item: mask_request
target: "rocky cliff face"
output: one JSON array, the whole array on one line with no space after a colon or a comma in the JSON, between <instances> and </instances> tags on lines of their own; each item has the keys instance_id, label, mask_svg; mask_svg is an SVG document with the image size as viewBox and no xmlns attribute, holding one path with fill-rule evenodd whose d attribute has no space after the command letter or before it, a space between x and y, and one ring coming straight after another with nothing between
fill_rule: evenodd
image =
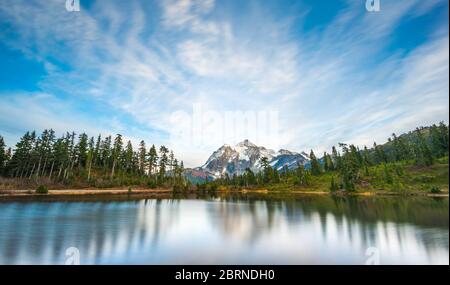
<instances>
[{"instance_id":1,"label":"rocky cliff face","mask_svg":"<svg viewBox=\"0 0 450 285\"><path fill-rule=\"evenodd\" d=\"M224 145L214 152L209 158L204 165L193 170L194 171L193 176L200 173L204 176L215 178L219 178L227 174L231 176L235 174L240 175L249 167L254 173L259 172L262 168L260 161L262 157L267 157L269 162L270 166L278 170L282 170L286 166L291 169L297 167L298 164L306 165L309 161L308 156L304 153L298 153L282 149L277 152L273 150L260 146L255 145L248 140L244 140L234 146Z\"/></svg>"}]
</instances>

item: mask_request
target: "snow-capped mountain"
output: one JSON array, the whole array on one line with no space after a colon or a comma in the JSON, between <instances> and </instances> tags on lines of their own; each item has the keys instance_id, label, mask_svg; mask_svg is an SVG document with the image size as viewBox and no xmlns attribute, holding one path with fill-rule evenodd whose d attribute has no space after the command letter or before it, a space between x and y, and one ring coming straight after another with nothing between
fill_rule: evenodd
<instances>
[{"instance_id":1,"label":"snow-capped mountain","mask_svg":"<svg viewBox=\"0 0 450 285\"><path fill-rule=\"evenodd\" d=\"M203 166L194 169L198 171L202 172L206 175L213 178L219 178L227 174L231 176L235 174L239 175L244 173L245 169L250 168L254 173L259 172L262 168L259 160L263 157L268 157L269 165L275 169L282 170L285 165L290 169L295 168L299 164L305 165L309 162L309 158L304 152L300 153L293 152L288 150L282 149L277 152L273 150L260 146L255 145L248 140L244 140L234 146L224 145L214 152L209 158Z\"/></svg>"}]
</instances>

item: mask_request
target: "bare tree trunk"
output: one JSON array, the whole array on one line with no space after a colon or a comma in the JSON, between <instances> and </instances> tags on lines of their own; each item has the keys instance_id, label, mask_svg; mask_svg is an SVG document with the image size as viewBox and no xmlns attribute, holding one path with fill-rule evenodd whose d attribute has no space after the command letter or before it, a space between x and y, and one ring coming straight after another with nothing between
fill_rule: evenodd
<instances>
[{"instance_id":1,"label":"bare tree trunk","mask_svg":"<svg viewBox=\"0 0 450 285\"><path fill-rule=\"evenodd\" d=\"M38 167L35 173L36 177L39 177L39 173L41 164L41 157L39 158Z\"/></svg>"},{"instance_id":2,"label":"bare tree trunk","mask_svg":"<svg viewBox=\"0 0 450 285\"><path fill-rule=\"evenodd\" d=\"M58 174L58 180L60 178L62 171L64 163L61 163L60 166Z\"/></svg>"},{"instance_id":3,"label":"bare tree trunk","mask_svg":"<svg viewBox=\"0 0 450 285\"><path fill-rule=\"evenodd\" d=\"M73 160L71 164L70 170L71 174L73 172L73 168L75 163L75 160Z\"/></svg>"},{"instance_id":4,"label":"bare tree trunk","mask_svg":"<svg viewBox=\"0 0 450 285\"><path fill-rule=\"evenodd\" d=\"M88 182L90 179L91 171L92 161L89 162L88 173Z\"/></svg>"},{"instance_id":5,"label":"bare tree trunk","mask_svg":"<svg viewBox=\"0 0 450 285\"><path fill-rule=\"evenodd\" d=\"M26 175L26 169L28 169L29 163L28 161L25 166L21 166L20 169L21 170L20 173L20 178L22 179L25 173L25 177Z\"/></svg>"},{"instance_id":6,"label":"bare tree trunk","mask_svg":"<svg viewBox=\"0 0 450 285\"><path fill-rule=\"evenodd\" d=\"M31 171L29 177L30 180L32 176L35 168L35 163L34 163Z\"/></svg>"},{"instance_id":7,"label":"bare tree trunk","mask_svg":"<svg viewBox=\"0 0 450 285\"><path fill-rule=\"evenodd\" d=\"M45 158L44 161L43 168L42 169L41 176L45 176L45 172L47 164L47 158Z\"/></svg>"},{"instance_id":8,"label":"bare tree trunk","mask_svg":"<svg viewBox=\"0 0 450 285\"><path fill-rule=\"evenodd\" d=\"M116 164L116 160L114 159L112 167L111 176L112 179L114 175L115 166Z\"/></svg>"},{"instance_id":9,"label":"bare tree trunk","mask_svg":"<svg viewBox=\"0 0 450 285\"><path fill-rule=\"evenodd\" d=\"M54 165L54 161L53 159L51 166L49 177L49 179L51 179L53 171Z\"/></svg>"}]
</instances>

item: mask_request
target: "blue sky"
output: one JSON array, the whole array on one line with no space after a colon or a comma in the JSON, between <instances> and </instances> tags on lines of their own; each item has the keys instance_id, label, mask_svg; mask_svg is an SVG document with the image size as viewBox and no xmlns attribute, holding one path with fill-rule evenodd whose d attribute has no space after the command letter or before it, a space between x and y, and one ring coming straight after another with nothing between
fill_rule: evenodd
<instances>
[{"instance_id":1,"label":"blue sky","mask_svg":"<svg viewBox=\"0 0 450 285\"><path fill-rule=\"evenodd\" d=\"M174 129L173 112L192 112L193 103L201 103L204 108L221 112L237 110L274 110L278 112L278 135L271 140L255 141L261 145L298 151L313 149L321 152L340 142L371 145L373 141L384 142L392 132L401 133L419 126L448 120L449 86L448 1L381 0L381 11L369 13L365 8L365 0L333 1L286 1L254 0L238 1L202 0L132 1L80 1L80 12L66 12L64 0L35 1L27 0L1 0L0 5L0 132L10 146L27 130L55 129L59 134L67 130L84 131L91 135L121 133L135 143L142 139L149 143L170 145L187 166L200 166L220 144L235 142L213 135L212 142L194 146L171 139L170 130Z\"/></svg>"}]
</instances>

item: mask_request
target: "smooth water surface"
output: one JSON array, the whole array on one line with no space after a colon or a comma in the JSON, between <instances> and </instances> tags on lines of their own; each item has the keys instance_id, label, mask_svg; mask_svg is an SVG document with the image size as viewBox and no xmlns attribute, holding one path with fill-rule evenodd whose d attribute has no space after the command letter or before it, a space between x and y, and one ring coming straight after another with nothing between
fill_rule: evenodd
<instances>
[{"instance_id":1,"label":"smooth water surface","mask_svg":"<svg viewBox=\"0 0 450 285\"><path fill-rule=\"evenodd\" d=\"M449 209L448 198L363 197L339 198L328 196L302 196L278 198L270 198L266 196L252 197L241 195L199 199L124 199L120 201L107 201L96 198L85 201L0 201L0 264L64 264L75 253L67 248L75 247L78 251L80 264L362 264L369 263L392 264L449 264Z\"/></svg>"}]
</instances>

